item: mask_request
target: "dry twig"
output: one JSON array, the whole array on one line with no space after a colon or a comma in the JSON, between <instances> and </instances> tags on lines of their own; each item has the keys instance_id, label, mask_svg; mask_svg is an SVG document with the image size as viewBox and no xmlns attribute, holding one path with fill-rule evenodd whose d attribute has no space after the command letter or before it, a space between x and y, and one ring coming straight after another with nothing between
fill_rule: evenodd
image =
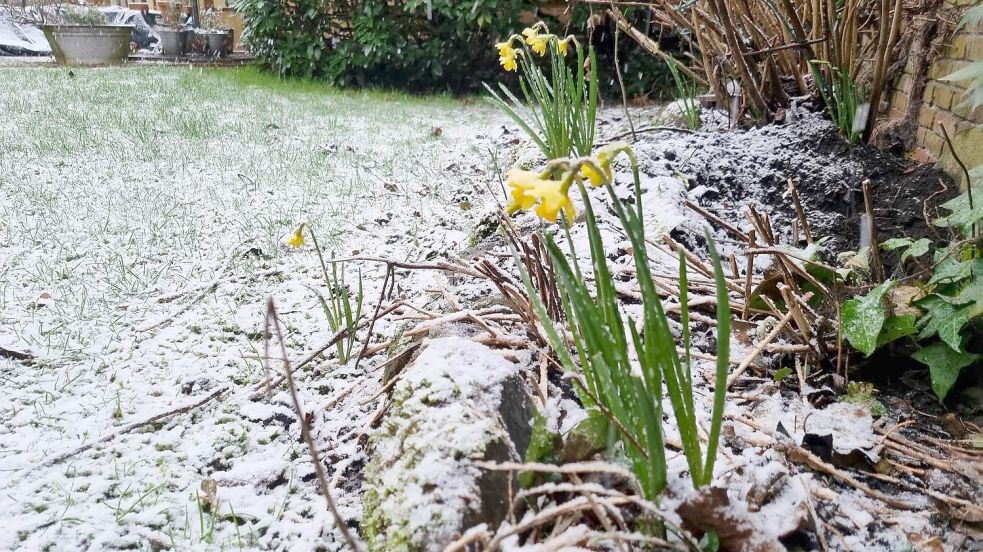
<instances>
[{"instance_id":1,"label":"dry twig","mask_svg":"<svg viewBox=\"0 0 983 552\"><path fill-rule=\"evenodd\" d=\"M293 372L290 364L282 331L272 298L267 300L267 308L266 323L267 327L266 336L270 335L269 328L271 324L275 330L283 358L283 368L292 400L301 430L301 435L307 446L319 485L322 494L325 498L328 508L334 519L336 526L342 534L352 551L361 552L365 550L364 544L352 533L339 512L330 491L328 482L318 454L317 448L310 433L309 423L301 405L293 377Z\"/></svg>"}]
</instances>

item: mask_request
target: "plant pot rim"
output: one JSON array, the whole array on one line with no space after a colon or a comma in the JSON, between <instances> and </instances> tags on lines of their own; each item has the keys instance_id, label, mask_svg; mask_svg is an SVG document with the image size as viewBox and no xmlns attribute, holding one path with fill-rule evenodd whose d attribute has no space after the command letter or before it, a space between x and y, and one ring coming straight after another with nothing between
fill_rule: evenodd
<instances>
[{"instance_id":1,"label":"plant pot rim","mask_svg":"<svg viewBox=\"0 0 983 552\"><path fill-rule=\"evenodd\" d=\"M63 28L110 28L128 29L132 30L135 26L134 25L118 24L104 24L100 25L80 24L47 24L42 26L42 28L60 29Z\"/></svg>"}]
</instances>

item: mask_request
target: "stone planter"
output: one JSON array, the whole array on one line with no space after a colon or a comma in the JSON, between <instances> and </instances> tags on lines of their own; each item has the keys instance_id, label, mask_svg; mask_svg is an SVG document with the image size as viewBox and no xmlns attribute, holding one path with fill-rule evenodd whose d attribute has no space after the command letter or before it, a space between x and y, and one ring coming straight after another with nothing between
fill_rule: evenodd
<instances>
[{"instance_id":1,"label":"stone planter","mask_svg":"<svg viewBox=\"0 0 983 552\"><path fill-rule=\"evenodd\" d=\"M206 33L209 54L216 57L220 57L226 55L226 43L228 36L228 31L210 31Z\"/></svg>"},{"instance_id":2,"label":"stone planter","mask_svg":"<svg viewBox=\"0 0 983 552\"><path fill-rule=\"evenodd\" d=\"M161 53L166 56L179 56L183 55L187 52L188 46L189 32L184 30L162 29L156 29L160 39L161 49Z\"/></svg>"},{"instance_id":3,"label":"stone planter","mask_svg":"<svg viewBox=\"0 0 983 552\"><path fill-rule=\"evenodd\" d=\"M90 66L123 64L129 54L132 25L45 25L43 31L51 47L53 55L59 64L69 66Z\"/></svg>"}]
</instances>

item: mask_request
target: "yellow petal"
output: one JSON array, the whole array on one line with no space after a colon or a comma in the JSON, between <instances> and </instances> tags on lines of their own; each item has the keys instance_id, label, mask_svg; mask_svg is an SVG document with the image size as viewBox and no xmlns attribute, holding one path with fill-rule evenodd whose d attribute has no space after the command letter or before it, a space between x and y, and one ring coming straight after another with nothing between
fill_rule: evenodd
<instances>
[{"instance_id":1,"label":"yellow petal","mask_svg":"<svg viewBox=\"0 0 983 552\"><path fill-rule=\"evenodd\" d=\"M567 55L568 51L569 38L559 41L558 45L558 49L561 55Z\"/></svg>"},{"instance_id":2,"label":"yellow petal","mask_svg":"<svg viewBox=\"0 0 983 552\"><path fill-rule=\"evenodd\" d=\"M508 41L496 43L495 46L499 51L500 57L504 58L514 54L514 49L513 49L511 40Z\"/></svg>"},{"instance_id":3,"label":"yellow petal","mask_svg":"<svg viewBox=\"0 0 983 552\"><path fill-rule=\"evenodd\" d=\"M537 191L540 196L541 201L535 210L540 217L551 222L556 222L560 211L563 211L568 221L572 223L575 216L575 211L568 195L563 191L561 182L550 180L548 181L542 181L541 185L537 187Z\"/></svg>"},{"instance_id":4,"label":"yellow petal","mask_svg":"<svg viewBox=\"0 0 983 552\"><path fill-rule=\"evenodd\" d=\"M303 233L304 224L302 222L295 230L291 236L287 241L287 244L294 248L298 248L304 245L305 239Z\"/></svg>"},{"instance_id":5,"label":"yellow petal","mask_svg":"<svg viewBox=\"0 0 983 552\"><path fill-rule=\"evenodd\" d=\"M506 71L512 71L516 70L517 66L516 59L517 54L515 50L510 46L508 49L501 52L500 63Z\"/></svg>"},{"instance_id":6,"label":"yellow petal","mask_svg":"<svg viewBox=\"0 0 983 552\"><path fill-rule=\"evenodd\" d=\"M623 142L614 142L599 149L595 156L599 164L603 166L608 166L617 155L619 153L629 147L627 143Z\"/></svg>"},{"instance_id":7,"label":"yellow petal","mask_svg":"<svg viewBox=\"0 0 983 552\"><path fill-rule=\"evenodd\" d=\"M533 51L541 56L545 56L547 49L548 40L540 37L535 40L531 38L529 40Z\"/></svg>"},{"instance_id":8,"label":"yellow petal","mask_svg":"<svg viewBox=\"0 0 983 552\"><path fill-rule=\"evenodd\" d=\"M582 165L580 174L582 178L587 179L593 186L597 187L601 186L613 177L609 168L601 167L603 172L598 172L593 166L587 165Z\"/></svg>"},{"instance_id":9,"label":"yellow petal","mask_svg":"<svg viewBox=\"0 0 983 552\"><path fill-rule=\"evenodd\" d=\"M512 197L512 201L509 206L510 213L516 210L526 210L532 207L536 202L538 198L535 192L540 181L539 174L537 172L514 169L509 173L507 180L507 184L510 188L510 194Z\"/></svg>"}]
</instances>

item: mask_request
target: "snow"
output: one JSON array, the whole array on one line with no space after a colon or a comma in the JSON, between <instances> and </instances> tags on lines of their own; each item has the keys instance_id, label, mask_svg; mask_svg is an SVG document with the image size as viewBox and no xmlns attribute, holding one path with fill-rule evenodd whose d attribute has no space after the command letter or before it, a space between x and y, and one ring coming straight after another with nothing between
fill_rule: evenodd
<instances>
[{"instance_id":1,"label":"snow","mask_svg":"<svg viewBox=\"0 0 983 552\"><path fill-rule=\"evenodd\" d=\"M37 27L16 22L8 9L0 6L0 57L7 55L17 56L22 55L47 55L51 53L51 49L42 31Z\"/></svg>"},{"instance_id":2,"label":"snow","mask_svg":"<svg viewBox=\"0 0 983 552\"><path fill-rule=\"evenodd\" d=\"M485 458L487 446L494 441L510 443L510 437L501 424L499 410L505 380L519 375L521 366L510 364L489 348L462 337L445 337L426 341L418 358L407 368L394 388L392 410L383 422L383 428L372 436L373 461L366 473L367 537L380 550L427 550L443 548L460 532L463 516L480 508L481 499L478 484L481 471L471 462ZM512 451L513 459L518 460L520 452Z\"/></svg>"},{"instance_id":3,"label":"snow","mask_svg":"<svg viewBox=\"0 0 983 552\"><path fill-rule=\"evenodd\" d=\"M289 359L301 359L330 334L315 292L324 290L323 276L310 243L297 251L282 243L300 221L310 224L328 252L416 260L454 257L470 245L473 225L502 201L494 182L511 165L533 167L542 161L530 146L508 147L516 129L503 130L503 117L480 105L359 93L278 93L225 81L199 69L79 70L75 78L37 68L2 70L0 141L11 146L0 157L0 345L35 354L30 362L0 358L0 507L5 513L0 549L84 550L152 546L186 549L343 550L345 546L317 491L289 394L281 388L254 400L252 387L265 377L262 337L265 299L273 296L282 319ZM438 328L392 390L394 405L378 430L369 426L382 402L381 354L356 367L325 355L297 372L298 392L344 520L365 530L364 510L385 511L407 543L447 542L476 498L478 471L470 462L492 438L503 437L497 418L501 382L532 366L530 350L501 353L472 342L463 324ZM789 125L741 132L649 133L634 147L641 162L646 231L650 239L679 228L701 235L706 224L683 201L720 194L727 185L757 188L757 180L783 178L771 167L791 138L823 135L831 126L816 115L791 111ZM808 522L805 505L809 499L855 530L848 543L852 549L897 549L908 531L931 531L924 518L904 514L887 527L867 512L881 505L852 489L837 489L838 504L823 502L824 477L797 474L782 453L743 424L727 422L713 480L732 500L726 515L771 541ZM780 423L798 444L806 433L833 435L837 453L859 449L876 459L879 443L865 406L836 403L820 410L768 382L728 403L727 413L747 415L772 432ZM427 310L449 310L441 289L468 305L494 301L493 287L434 272L397 270L398 295ZM552 383L543 409L549 428L566 435L586 414L572 397ZM669 454L669 489L659 506L677 523L675 508L693 495L685 458ZM201 406L113 438L57 463L51 459L150 416L194 404L219 389L226 392ZM628 245L601 188L589 190L608 253ZM695 360L697 422L709 427L713 365ZM375 307L383 272L378 263L352 261L348 273L361 268L368 308ZM388 340L415 324L394 316L375 325L374 339ZM651 247L654 274L675 274L679 259ZM589 262L586 233L579 223L570 232L582 268ZM627 166L619 160L616 191L624 199L632 192ZM212 512L201 510L202 482L218 484ZM610 267L631 285L632 259L622 254ZM746 230L739 206L725 202L724 218ZM511 258L493 239L478 245L488 257ZM751 350L747 336L732 336L733 359ZM524 230L549 228L530 214L514 220ZM615 110L604 113L606 134L621 132ZM740 251L718 228L714 235L723 253ZM713 331L694 332L694 342L706 351ZM666 436L679 439L667 400ZM811 167L835 181L843 167ZM885 533L874 547L865 536L874 530ZM686 182L696 172L710 175L705 183ZM580 526L567 536L574 542L588 530ZM37 98L23 98L19 90L36 90ZM359 444L368 438L373 457ZM734 160L749 151L750 162Z\"/></svg>"},{"instance_id":4,"label":"snow","mask_svg":"<svg viewBox=\"0 0 983 552\"><path fill-rule=\"evenodd\" d=\"M327 251L422 259L462 248L473 216L452 198L468 198L474 213L489 209L495 200L482 192L494 173L484 159L500 116L485 106L354 94L276 94L190 69L142 68L77 70L73 80L57 69L3 69L0 177L0 344L36 355L29 363L0 358L0 509L5 511L0 549L82 550L137 545L153 539L181 549L238 548L277 550L341 549L340 538L310 478L313 471L303 444L298 441L292 403L282 390L257 402L250 399L252 386L264 377L262 336L265 299L272 295L281 314L291 360L301 358L330 334L314 291L325 286L311 243L296 251L280 241L301 221L310 222ZM297 374L303 403L312 413L342 514L357 523L363 513L356 466L365 459L355 440L378 404L362 404L380 389L378 376L366 371L384 358L366 360L358 371L324 357ZM123 435L52 466L38 464L137 421L193 403L222 386L230 391L201 407ZM431 299L422 290L448 284L444 274L397 271L399 289L424 307ZM196 496L205 478L219 481L220 514L214 530L200 525ZM350 263L350 284L358 267L366 278L366 305L375 307L383 269L376 263ZM350 396L327 412L317 406L355 382L361 382ZM392 336L401 323L377 323L377 336ZM35 304L42 291L52 296L45 306ZM238 528L230 521L231 510L244 519ZM430 136L435 125L444 129L439 140ZM20 97L22 90L36 90L35 98ZM217 280L215 291L201 289Z\"/></svg>"}]
</instances>

